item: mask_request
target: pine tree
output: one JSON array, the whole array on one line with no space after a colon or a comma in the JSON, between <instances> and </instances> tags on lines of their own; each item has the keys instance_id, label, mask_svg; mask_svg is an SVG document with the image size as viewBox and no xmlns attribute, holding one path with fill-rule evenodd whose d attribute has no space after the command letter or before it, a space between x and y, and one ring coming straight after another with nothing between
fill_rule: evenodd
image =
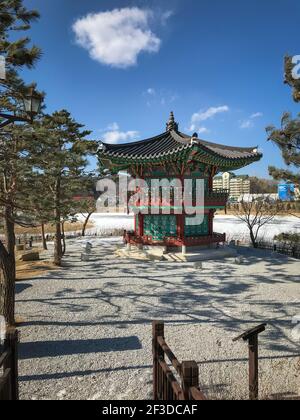
<instances>
[{"instance_id":1,"label":"pine tree","mask_svg":"<svg viewBox=\"0 0 300 420\"><path fill-rule=\"evenodd\" d=\"M18 207L16 201L19 188L19 169L23 163L21 150L23 146L19 128L15 126L0 131L0 197L1 215L3 219L5 244L0 239L0 265L3 275L1 283L1 305L0 310L9 325L14 325L15 277L15 235L14 231L15 219L15 213ZM16 33L29 30L31 23L38 19L39 15L37 11L29 11L23 5L22 0L1 0L0 7L0 54L6 58L6 80L0 80L0 111L17 114L21 112L20 97L28 89L18 75L18 71L24 67L31 68L35 65L41 54L40 48L30 45L30 39L26 37L17 38Z\"/></svg>"},{"instance_id":2,"label":"pine tree","mask_svg":"<svg viewBox=\"0 0 300 420\"><path fill-rule=\"evenodd\" d=\"M83 179L87 176L87 157L90 152L95 152L96 148L96 143L85 139L90 132L82 129L84 126L78 123L73 119L68 111L64 110L43 117L40 122L35 124L36 145L37 149L35 153L35 165L40 175L40 181L43 187L39 194L43 197L38 203L44 208L50 218L48 222L54 224L56 229L54 253L54 262L57 266L61 266L65 245L63 230L64 223L76 214L78 210L74 197L80 189L84 189Z\"/></svg>"},{"instance_id":3,"label":"pine tree","mask_svg":"<svg viewBox=\"0 0 300 420\"><path fill-rule=\"evenodd\" d=\"M295 67L295 65L291 56L286 56L285 59L285 83L289 85L293 90L293 97L295 102L300 102L300 78L295 78L293 74L293 71Z\"/></svg>"},{"instance_id":4,"label":"pine tree","mask_svg":"<svg viewBox=\"0 0 300 420\"><path fill-rule=\"evenodd\" d=\"M300 184L300 175L299 171L300 165L300 114L293 120L291 113L285 113L282 118L281 124L281 128L277 129L273 126L267 127L268 139L278 146L282 154L283 159L286 164L287 165L295 168L297 172L292 169L291 170L285 169L279 169L273 166L269 167L269 172L272 177L277 180L284 180ZM286 57L285 62L286 83L293 88L293 97L296 102L300 102L300 80L293 77L293 65L291 57Z\"/></svg>"}]
</instances>

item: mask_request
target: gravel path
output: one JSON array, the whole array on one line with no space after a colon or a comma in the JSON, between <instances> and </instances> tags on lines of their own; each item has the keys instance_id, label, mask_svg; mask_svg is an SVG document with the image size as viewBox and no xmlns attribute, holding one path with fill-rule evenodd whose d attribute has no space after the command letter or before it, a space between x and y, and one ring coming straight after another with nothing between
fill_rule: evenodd
<instances>
[{"instance_id":1,"label":"gravel path","mask_svg":"<svg viewBox=\"0 0 300 420\"><path fill-rule=\"evenodd\" d=\"M155 262L142 262L117 259L114 254L117 240L95 240L91 262L80 262L81 241L68 242L68 250L63 269L40 278L17 284L17 313L26 321L21 328L20 363L21 399L151 399L151 319L163 319L166 323L166 338L179 359L199 361L202 386L211 397L222 398L247 398L247 346L243 343L232 343L232 339L246 329L264 321L271 323L260 339L260 354L261 398L273 394L300 393L300 341L291 319L300 314L299 277L300 262L261 251L241 250L245 260L239 266L232 260L205 262L202 270L196 270L192 264L178 264Z\"/></svg>"}]
</instances>

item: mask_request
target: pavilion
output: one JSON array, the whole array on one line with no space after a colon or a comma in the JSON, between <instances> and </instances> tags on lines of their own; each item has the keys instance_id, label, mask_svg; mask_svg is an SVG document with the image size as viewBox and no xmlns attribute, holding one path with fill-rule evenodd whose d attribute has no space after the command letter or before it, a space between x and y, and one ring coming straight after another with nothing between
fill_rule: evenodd
<instances>
[{"instance_id":1,"label":"pavilion","mask_svg":"<svg viewBox=\"0 0 300 420\"><path fill-rule=\"evenodd\" d=\"M170 209L170 214L146 214L139 213L135 218L135 227L134 232L126 232L126 242L135 245L159 245L171 248L176 247L197 247L201 246L210 247L226 242L226 235L214 232L213 225L214 215L217 209L223 209L226 205L228 198L228 190L213 190L213 178L217 173L237 170L261 159L262 155L256 147L245 148L241 147L234 147L213 143L199 139L196 133L192 136L181 133L172 112L165 132L152 138L132 143L122 144L102 144L98 153L99 160L104 167L115 173L126 171L133 177L138 177L148 181L152 178L171 179L175 178L196 180L203 179L205 187L204 219L201 224L190 224L191 215L185 214L175 214L172 201L169 203Z\"/></svg>"}]
</instances>

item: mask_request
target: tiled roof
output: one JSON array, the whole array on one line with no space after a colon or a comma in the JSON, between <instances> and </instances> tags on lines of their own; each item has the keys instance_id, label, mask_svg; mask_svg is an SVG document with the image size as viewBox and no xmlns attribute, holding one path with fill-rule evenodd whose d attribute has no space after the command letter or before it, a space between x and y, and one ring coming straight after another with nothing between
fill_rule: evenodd
<instances>
[{"instance_id":1,"label":"tiled roof","mask_svg":"<svg viewBox=\"0 0 300 420\"><path fill-rule=\"evenodd\" d=\"M172 130L164 133L158 136L145 140L132 143L114 145L112 144L102 143L102 147L99 154L103 157L113 158L140 159L149 159L162 158L167 156L176 155L181 152L191 150L195 147L216 157L231 161L244 159L255 160L259 160L262 155L257 151L257 147L248 148L232 147L206 141L193 137L189 136L177 131Z\"/></svg>"}]
</instances>

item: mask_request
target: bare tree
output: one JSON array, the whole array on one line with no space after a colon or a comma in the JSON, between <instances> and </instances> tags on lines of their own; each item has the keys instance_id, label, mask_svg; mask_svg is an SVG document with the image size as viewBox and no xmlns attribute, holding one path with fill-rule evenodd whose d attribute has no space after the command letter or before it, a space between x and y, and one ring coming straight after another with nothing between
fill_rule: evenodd
<instances>
[{"instance_id":1,"label":"bare tree","mask_svg":"<svg viewBox=\"0 0 300 420\"><path fill-rule=\"evenodd\" d=\"M244 223L246 224L249 230L251 241L254 248L258 248L258 236L261 228L273 220L280 211L280 205L271 201L270 197L260 196L262 197L251 198L248 202L244 197L240 204L238 209L235 209L235 216Z\"/></svg>"}]
</instances>

